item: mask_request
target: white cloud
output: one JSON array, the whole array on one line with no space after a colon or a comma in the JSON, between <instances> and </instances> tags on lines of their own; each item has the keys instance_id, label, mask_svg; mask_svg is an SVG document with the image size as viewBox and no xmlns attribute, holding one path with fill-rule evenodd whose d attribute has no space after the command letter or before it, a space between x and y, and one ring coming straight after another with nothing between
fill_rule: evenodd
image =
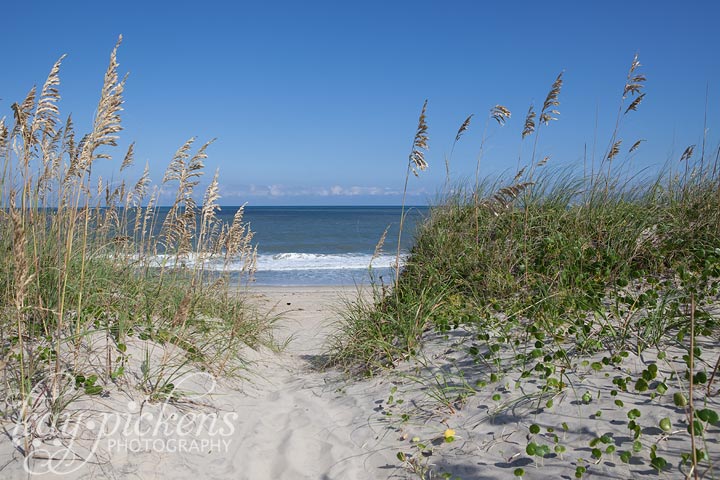
<instances>
[{"instance_id":1,"label":"white cloud","mask_svg":"<svg viewBox=\"0 0 720 480\"><path fill-rule=\"evenodd\" d=\"M263 185L253 184L232 189L221 189L222 197L242 197L246 196L263 197L298 197L317 196L326 197L330 196L337 197L374 196L396 196L402 193L396 189L387 187L369 186L348 186L334 185L326 187L324 186L290 186L281 184ZM423 191L416 192L408 192L408 195L423 195Z\"/></svg>"}]
</instances>

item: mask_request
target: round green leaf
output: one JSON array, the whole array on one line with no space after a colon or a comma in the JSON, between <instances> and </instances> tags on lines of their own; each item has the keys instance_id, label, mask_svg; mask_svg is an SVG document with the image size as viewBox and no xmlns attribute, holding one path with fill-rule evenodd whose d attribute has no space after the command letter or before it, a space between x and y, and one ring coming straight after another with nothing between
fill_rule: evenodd
<instances>
[{"instance_id":1,"label":"round green leaf","mask_svg":"<svg viewBox=\"0 0 720 480\"><path fill-rule=\"evenodd\" d=\"M687 398L680 392L675 392L673 396L673 398L674 404L678 407L685 407L687 404Z\"/></svg>"},{"instance_id":2,"label":"round green leaf","mask_svg":"<svg viewBox=\"0 0 720 480\"><path fill-rule=\"evenodd\" d=\"M660 420L659 424L661 429L666 432L670 432L672 428L672 424L669 418L664 418Z\"/></svg>"},{"instance_id":3,"label":"round green leaf","mask_svg":"<svg viewBox=\"0 0 720 480\"><path fill-rule=\"evenodd\" d=\"M700 410L695 413L702 421L707 422L712 424L716 424L720 420L718 414L714 411L706 408Z\"/></svg>"}]
</instances>

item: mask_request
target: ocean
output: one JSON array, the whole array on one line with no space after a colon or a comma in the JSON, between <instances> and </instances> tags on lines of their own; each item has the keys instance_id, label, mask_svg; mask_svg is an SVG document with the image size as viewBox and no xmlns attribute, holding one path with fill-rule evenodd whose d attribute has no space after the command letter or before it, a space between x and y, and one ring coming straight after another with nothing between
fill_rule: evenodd
<instances>
[{"instance_id":1,"label":"ocean","mask_svg":"<svg viewBox=\"0 0 720 480\"><path fill-rule=\"evenodd\" d=\"M299 285L351 285L369 282L369 267L377 244L385 230L389 227L382 254L373 261L372 267L373 275L378 279L382 276L385 283L392 282L397 248L397 239L401 210L400 206L292 206L280 207L246 206L244 219L255 233L254 240L258 254L254 285L294 286ZM412 247L416 225L428 212L428 207L409 207L407 211L401 247L402 254L406 254ZM217 215L226 222L230 223L238 207L223 207Z\"/></svg>"}]
</instances>

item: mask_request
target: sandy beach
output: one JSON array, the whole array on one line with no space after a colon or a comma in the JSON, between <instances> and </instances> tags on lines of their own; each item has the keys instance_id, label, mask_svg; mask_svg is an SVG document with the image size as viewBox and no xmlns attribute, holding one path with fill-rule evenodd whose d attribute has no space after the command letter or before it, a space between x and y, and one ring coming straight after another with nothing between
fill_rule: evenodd
<instances>
[{"instance_id":1,"label":"sandy beach","mask_svg":"<svg viewBox=\"0 0 720 480\"><path fill-rule=\"evenodd\" d=\"M572 478L577 464L587 466L586 478L649 478L657 475L644 458L622 463L618 453L633 443L628 427L626 412L635 407L643 428L642 446L656 445L657 452L674 459L683 451L679 435L656 428L661 418L672 417L675 433L684 431L682 411L645 402L618 409L613 403L619 398L631 402L630 395L610 396L612 377L599 378L580 365L569 377L574 386L554 395L539 391L536 382L509 375L494 385L470 394L470 382L488 377L480 366L462 365L467 378L460 381L457 368L465 361L464 350L472 336L457 329L447 338L429 335L424 352L415 360L399 364L397 370L370 378L351 381L336 370L320 370L325 343L345 299L356 298L357 289L338 287L253 287L247 294L251 303L271 315L278 315L277 336L282 351L261 350L246 353L251 362L240 380L216 379L198 372L186 372L187 383L198 396L170 405L149 402L131 392L116 391L94 401L81 400L69 408L77 413L94 412L83 420L84 453L67 464L39 455L24 468L22 458L5 436L0 444L2 478L41 478L322 479L438 478L444 472L451 478L474 479L511 478L522 469L523 478ZM139 419L140 429L129 433L118 428L93 439L92 432L102 431L94 424L111 414L122 414L129 419ZM179 429L192 415L194 425L207 425L206 418L221 418L224 429ZM546 445L551 454L533 459L526 451L529 444ZM710 426L706 448L716 452L718 428ZM163 433L141 427L160 422L173 428ZM591 454L601 437L603 455L596 459ZM647 358L625 362L640 368ZM141 443L150 435L156 443ZM446 442L450 428L454 442Z\"/></svg>"},{"instance_id":2,"label":"sandy beach","mask_svg":"<svg viewBox=\"0 0 720 480\"><path fill-rule=\"evenodd\" d=\"M213 379L211 388L197 372L188 372L186 383L193 383L195 392L203 392L190 402L176 406L147 403L130 392L113 392L89 405L87 401L77 402L70 408L76 412L93 411L96 424L108 412L140 418L151 426L159 417L223 414L227 427L221 436L197 447L170 443L160 435L155 444L142 443L144 432L147 437L148 428L126 435L116 431L93 442L91 432L83 436L86 444L81 448L73 447L75 453L81 449L86 458L75 457L73 465L60 463L61 454L40 456L23 468L23 459L5 436L0 444L1 471L3 478L26 478L29 470L34 478L149 478L348 479L390 478L402 471L392 446L394 440L376 410L390 388L382 378L350 385L336 372L321 372L315 367L341 299L357 293L354 288L330 287L254 287L248 294L250 301L268 314L281 316L277 328L278 343L285 346L280 353L267 350L246 352L249 362L241 380ZM86 428L89 422L87 416L82 422ZM171 429L173 437L180 429Z\"/></svg>"}]
</instances>

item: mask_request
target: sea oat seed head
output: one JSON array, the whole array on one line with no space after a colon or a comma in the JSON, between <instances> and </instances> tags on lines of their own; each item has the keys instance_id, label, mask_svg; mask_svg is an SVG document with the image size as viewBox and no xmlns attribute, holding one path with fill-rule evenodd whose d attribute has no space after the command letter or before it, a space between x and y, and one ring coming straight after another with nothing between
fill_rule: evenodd
<instances>
[{"instance_id":1,"label":"sea oat seed head","mask_svg":"<svg viewBox=\"0 0 720 480\"><path fill-rule=\"evenodd\" d=\"M536 114L534 110L534 106L532 105L528 108L528 112L525 119L524 126L522 133L522 137L523 139L534 132L536 126L535 122Z\"/></svg>"},{"instance_id":2,"label":"sea oat seed head","mask_svg":"<svg viewBox=\"0 0 720 480\"><path fill-rule=\"evenodd\" d=\"M497 121L497 123L501 126L505 125L507 119L511 118L511 112L505 107L501 105L497 105L491 109L491 118Z\"/></svg>"},{"instance_id":3,"label":"sea oat seed head","mask_svg":"<svg viewBox=\"0 0 720 480\"><path fill-rule=\"evenodd\" d=\"M418 174L416 168L420 170L425 170L428 165L425 159L423 150L428 151L428 141L426 117L427 100L425 99L419 119L416 134L413 143L413 147L409 159L414 166L413 173Z\"/></svg>"},{"instance_id":4,"label":"sea oat seed head","mask_svg":"<svg viewBox=\"0 0 720 480\"><path fill-rule=\"evenodd\" d=\"M622 142L622 138L614 143L609 152L607 158L608 161L612 160L619 152L619 148Z\"/></svg>"},{"instance_id":5,"label":"sea oat seed head","mask_svg":"<svg viewBox=\"0 0 720 480\"><path fill-rule=\"evenodd\" d=\"M695 145L689 145L684 151L680 158L680 162L686 161L690 159L692 156L694 152Z\"/></svg>"},{"instance_id":6,"label":"sea oat seed head","mask_svg":"<svg viewBox=\"0 0 720 480\"><path fill-rule=\"evenodd\" d=\"M471 120L474 115L475 114L470 114L465 120L460 127L457 133L455 138L455 142L459 141L459 140L462 135L468 128L470 124Z\"/></svg>"}]
</instances>

